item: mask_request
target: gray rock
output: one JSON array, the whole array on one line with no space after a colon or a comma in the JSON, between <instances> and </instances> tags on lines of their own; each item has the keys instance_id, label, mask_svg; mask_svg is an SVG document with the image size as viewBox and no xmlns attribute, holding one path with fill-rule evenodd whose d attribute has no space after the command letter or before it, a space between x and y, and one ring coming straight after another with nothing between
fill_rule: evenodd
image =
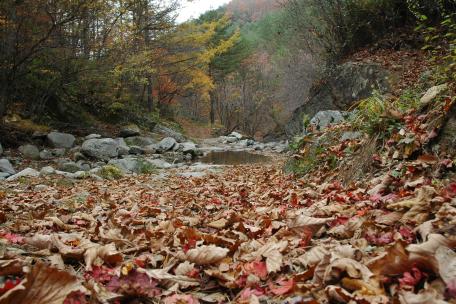
<instances>
[{"instance_id":1,"label":"gray rock","mask_svg":"<svg viewBox=\"0 0 456 304\"><path fill-rule=\"evenodd\" d=\"M134 158L126 158L122 159L116 159L110 160L108 164L114 166L118 168L124 173L138 173L138 160Z\"/></svg>"},{"instance_id":2,"label":"gray rock","mask_svg":"<svg viewBox=\"0 0 456 304\"><path fill-rule=\"evenodd\" d=\"M74 152L73 158L76 162L79 161L87 160L86 156L80 152L76 152L75 154Z\"/></svg>"},{"instance_id":3,"label":"gray rock","mask_svg":"<svg viewBox=\"0 0 456 304\"><path fill-rule=\"evenodd\" d=\"M64 178L74 179L76 178L75 173L68 172L57 170L55 172L56 175L60 175L66 177Z\"/></svg>"},{"instance_id":4,"label":"gray rock","mask_svg":"<svg viewBox=\"0 0 456 304\"><path fill-rule=\"evenodd\" d=\"M265 145L263 144L258 144L254 146L254 149L257 151L261 151L265 149Z\"/></svg>"},{"instance_id":5,"label":"gray rock","mask_svg":"<svg viewBox=\"0 0 456 304\"><path fill-rule=\"evenodd\" d=\"M4 151L3 152L3 148L0 142L0 157L2 155Z\"/></svg>"},{"instance_id":6,"label":"gray rock","mask_svg":"<svg viewBox=\"0 0 456 304\"><path fill-rule=\"evenodd\" d=\"M36 185L34 188L35 191L44 191L48 189L49 187L47 185L39 184L41 185Z\"/></svg>"},{"instance_id":7,"label":"gray rock","mask_svg":"<svg viewBox=\"0 0 456 304\"><path fill-rule=\"evenodd\" d=\"M177 143L177 142L174 138L170 137L167 137L163 139L159 144L160 149L164 151L168 151L172 149Z\"/></svg>"},{"instance_id":8,"label":"gray rock","mask_svg":"<svg viewBox=\"0 0 456 304\"><path fill-rule=\"evenodd\" d=\"M0 172L0 180L4 180L10 176L11 176L11 174L4 172Z\"/></svg>"},{"instance_id":9,"label":"gray rock","mask_svg":"<svg viewBox=\"0 0 456 304\"><path fill-rule=\"evenodd\" d=\"M94 139L98 139L102 137L100 134L89 134L91 135L87 135L85 138L85 140Z\"/></svg>"},{"instance_id":10,"label":"gray rock","mask_svg":"<svg viewBox=\"0 0 456 304\"><path fill-rule=\"evenodd\" d=\"M44 150L40 151L39 155L40 159L45 160L49 160L54 158L54 156L52 152L48 150Z\"/></svg>"},{"instance_id":11,"label":"gray rock","mask_svg":"<svg viewBox=\"0 0 456 304\"><path fill-rule=\"evenodd\" d=\"M84 160L79 160L76 164L78 165L81 171L89 171L91 168L90 164L88 163Z\"/></svg>"},{"instance_id":12,"label":"gray rock","mask_svg":"<svg viewBox=\"0 0 456 304\"><path fill-rule=\"evenodd\" d=\"M32 135L32 139L45 140L47 136L48 133L46 132L38 131L34 131Z\"/></svg>"},{"instance_id":13,"label":"gray rock","mask_svg":"<svg viewBox=\"0 0 456 304\"><path fill-rule=\"evenodd\" d=\"M145 154L155 154L158 150L159 152L159 148L158 144L152 144L154 145L150 145L143 147L143 149Z\"/></svg>"},{"instance_id":14,"label":"gray rock","mask_svg":"<svg viewBox=\"0 0 456 304\"><path fill-rule=\"evenodd\" d=\"M232 132L227 136L232 137L234 137L238 139L239 140L243 139L243 135L237 132Z\"/></svg>"},{"instance_id":15,"label":"gray rock","mask_svg":"<svg viewBox=\"0 0 456 304\"><path fill-rule=\"evenodd\" d=\"M372 95L373 91L377 90L382 94L386 93L390 91L390 85L389 80L391 73L379 64L351 62L348 62L335 68L328 77L324 79L325 81L311 88L305 103L303 103L293 112L292 117L285 127L286 134L290 137L303 134L303 121L304 116L312 117L321 110L340 110L344 111L350 108L356 102Z\"/></svg>"},{"instance_id":16,"label":"gray rock","mask_svg":"<svg viewBox=\"0 0 456 304\"><path fill-rule=\"evenodd\" d=\"M342 112L333 110L327 110L325 111L321 111L319 112L311 119L310 124L315 127L316 130L323 130L332 124L337 124L342 122L346 120Z\"/></svg>"},{"instance_id":17,"label":"gray rock","mask_svg":"<svg viewBox=\"0 0 456 304\"><path fill-rule=\"evenodd\" d=\"M40 173L37 171L31 168L26 168L18 173L7 178L6 180L9 181L13 181L18 179L22 177L38 177Z\"/></svg>"},{"instance_id":18,"label":"gray rock","mask_svg":"<svg viewBox=\"0 0 456 304\"><path fill-rule=\"evenodd\" d=\"M131 146L129 150L129 154L134 155L141 155L145 154L145 150L142 148L138 146Z\"/></svg>"},{"instance_id":19,"label":"gray rock","mask_svg":"<svg viewBox=\"0 0 456 304\"><path fill-rule=\"evenodd\" d=\"M123 138L115 138L117 139L113 139L118 143L119 147L119 151L118 155L121 156L130 154L129 153L129 146L128 146Z\"/></svg>"},{"instance_id":20,"label":"gray rock","mask_svg":"<svg viewBox=\"0 0 456 304\"><path fill-rule=\"evenodd\" d=\"M23 156L23 157L27 159L31 159L36 160L40 158L40 152L38 148L34 145L28 144L18 147L20 148L18 149Z\"/></svg>"},{"instance_id":21,"label":"gray rock","mask_svg":"<svg viewBox=\"0 0 456 304\"><path fill-rule=\"evenodd\" d=\"M185 142L186 140L185 136L184 136L180 133L173 130L169 128L159 124L157 124L154 129L154 133L155 132L162 135L166 137L170 137L174 138L177 142Z\"/></svg>"},{"instance_id":22,"label":"gray rock","mask_svg":"<svg viewBox=\"0 0 456 304\"><path fill-rule=\"evenodd\" d=\"M360 132L347 131L342 134L340 141L344 141L357 139L362 137L362 133Z\"/></svg>"},{"instance_id":23,"label":"gray rock","mask_svg":"<svg viewBox=\"0 0 456 304\"><path fill-rule=\"evenodd\" d=\"M135 137L131 137L125 138L125 141L128 146L136 146L143 147L154 144L157 142L152 138L150 137L137 136L133 136Z\"/></svg>"},{"instance_id":24,"label":"gray rock","mask_svg":"<svg viewBox=\"0 0 456 304\"><path fill-rule=\"evenodd\" d=\"M225 138L225 143L236 143L239 139L236 137L232 136L228 136L226 137Z\"/></svg>"},{"instance_id":25,"label":"gray rock","mask_svg":"<svg viewBox=\"0 0 456 304\"><path fill-rule=\"evenodd\" d=\"M87 140L82 144L82 148L81 150L84 155L97 159L102 160L108 160L111 158L115 158L119 156L119 151L121 148L118 142L111 138L104 138L102 139L91 139Z\"/></svg>"},{"instance_id":26,"label":"gray rock","mask_svg":"<svg viewBox=\"0 0 456 304\"><path fill-rule=\"evenodd\" d=\"M136 136L140 135L141 131L137 125L133 124L130 125L126 126L125 126L120 130L119 135L119 136L124 138Z\"/></svg>"},{"instance_id":27,"label":"gray rock","mask_svg":"<svg viewBox=\"0 0 456 304\"><path fill-rule=\"evenodd\" d=\"M63 157L65 155L66 151L66 149L64 148L55 148L57 149L52 149L51 152L55 157Z\"/></svg>"},{"instance_id":28,"label":"gray rock","mask_svg":"<svg viewBox=\"0 0 456 304\"><path fill-rule=\"evenodd\" d=\"M245 139L240 141L239 140L239 145L243 147L249 147L254 145L255 143L255 141L251 139Z\"/></svg>"},{"instance_id":29,"label":"gray rock","mask_svg":"<svg viewBox=\"0 0 456 304\"><path fill-rule=\"evenodd\" d=\"M200 171L196 171L194 172L184 172L179 174L180 176L189 178L193 177L194 178L201 178L207 175L207 173Z\"/></svg>"},{"instance_id":30,"label":"gray rock","mask_svg":"<svg viewBox=\"0 0 456 304\"><path fill-rule=\"evenodd\" d=\"M421 97L420 102L422 106L429 104L429 103L441 93L447 90L448 86L447 84L443 84L441 85L432 87Z\"/></svg>"},{"instance_id":31,"label":"gray rock","mask_svg":"<svg viewBox=\"0 0 456 304\"><path fill-rule=\"evenodd\" d=\"M194 156L198 155L199 153L198 149L196 144L192 142L185 142L180 144L180 148L184 154L188 154L189 153Z\"/></svg>"},{"instance_id":32,"label":"gray rock","mask_svg":"<svg viewBox=\"0 0 456 304\"><path fill-rule=\"evenodd\" d=\"M160 169L166 169L171 168L174 166L172 165L166 161L162 159L148 159L148 163L149 162L156 167Z\"/></svg>"},{"instance_id":33,"label":"gray rock","mask_svg":"<svg viewBox=\"0 0 456 304\"><path fill-rule=\"evenodd\" d=\"M65 162L59 166L59 170L65 172L74 173L78 171L81 171L81 168L77 163L73 162Z\"/></svg>"},{"instance_id":34,"label":"gray rock","mask_svg":"<svg viewBox=\"0 0 456 304\"><path fill-rule=\"evenodd\" d=\"M189 161L191 161L193 159L193 155L190 153L188 153L184 155L184 160Z\"/></svg>"},{"instance_id":35,"label":"gray rock","mask_svg":"<svg viewBox=\"0 0 456 304\"><path fill-rule=\"evenodd\" d=\"M40 171L40 175L45 175L43 176L50 175L54 174L56 170L53 167L49 166L45 166L47 167L43 167Z\"/></svg>"},{"instance_id":36,"label":"gray rock","mask_svg":"<svg viewBox=\"0 0 456 304\"><path fill-rule=\"evenodd\" d=\"M52 132L47 135L47 139L52 147L57 148L69 148L73 147L75 141L75 137L73 135L65 133L56 132Z\"/></svg>"}]
</instances>

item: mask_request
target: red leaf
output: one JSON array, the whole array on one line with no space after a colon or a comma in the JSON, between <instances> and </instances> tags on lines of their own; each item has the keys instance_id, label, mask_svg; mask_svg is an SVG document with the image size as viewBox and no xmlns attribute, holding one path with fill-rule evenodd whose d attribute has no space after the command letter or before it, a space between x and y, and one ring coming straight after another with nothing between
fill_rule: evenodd
<instances>
[{"instance_id":1,"label":"red leaf","mask_svg":"<svg viewBox=\"0 0 456 304\"><path fill-rule=\"evenodd\" d=\"M282 278L283 279L279 279L276 283L278 285L275 285L271 283L269 283L269 288L271 292L275 295L283 295L291 292L294 290L295 284L294 279L286 280Z\"/></svg>"},{"instance_id":2,"label":"red leaf","mask_svg":"<svg viewBox=\"0 0 456 304\"><path fill-rule=\"evenodd\" d=\"M267 278L268 274L266 263L262 261L253 261L255 262L248 263L244 265L244 269L246 273L253 274L260 278L260 279L264 280Z\"/></svg>"},{"instance_id":3,"label":"red leaf","mask_svg":"<svg viewBox=\"0 0 456 304\"><path fill-rule=\"evenodd\" d=\"M417 267L413 266L410 272L406 272L403 274L403 278L398 279L401 288L414 287L419 283L422 279L427 277L427 274L423 273Z\"/></svg>"},{"instance_id":4,"label":"red leaf","mask_svg":"<svg viewBox=\"0 0 456 304\"><path fill-rule=\"evenodd\" d=\"M16 244L23 244L24 242L24 237L15 234L9 233L4 233L6 234L2 234L1 237L7 240L11 243Z\"/></svg>"},{"instance_id":5,"label":"red leaf","mask_svg":"<svg viewBox=\"0 0 456 304\"><path fill-rule=\"evenodd\" d=\"M249 300L253 294L254 295L258 297L264 295L264 290L260 288L257 288L253 289L249 287L243 290L242 290L239 296L241 300Z\"/></svg>"},{"instance_id":6,"label":"red leaf","mask_svg":"<svg viewBox=\"0 0 456 304\"><path fill-rule=\"evenodd\" d=\"M0 288L0 295L4 293L13 288L21 283L21 279L17 278L13 280L12 279L8 279L4 282L3 287Z\"/></svg>"}]
</instances>

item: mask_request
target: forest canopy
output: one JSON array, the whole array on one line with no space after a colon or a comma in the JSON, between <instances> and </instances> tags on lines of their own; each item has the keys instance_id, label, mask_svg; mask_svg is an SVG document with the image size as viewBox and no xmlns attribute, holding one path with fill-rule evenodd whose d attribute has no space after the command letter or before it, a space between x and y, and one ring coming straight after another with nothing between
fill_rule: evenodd
<instances>
[{"instance_id":1,"label":"forest canopy","mask_svg":"<svg viewBox=\"0 0 456 304\"><path fill-rule=\"evenodd\" d=\"M136 121L144 123L155 121L161 116L170 119L181 116L222 128L226 131L238 129L250 135L265 135L269 132L280 130L293 110L305 101L311 88L341 59L360 48L376 41L395 30L412 29L421 23L436 24L456 10L454 0L380 0L357 1L353 0L290 0L286 1L268 0L245 1L233 0L227 5L181 24L175 23L180 1L139 0L65 0L59 1L37 0L5 0L0 3L0 116L4 117L14 109L39 120L58 119L65 121L74 116L80 119L79 113L88 112L98 118L113 122Z\"/></svg>"}]
</instances>

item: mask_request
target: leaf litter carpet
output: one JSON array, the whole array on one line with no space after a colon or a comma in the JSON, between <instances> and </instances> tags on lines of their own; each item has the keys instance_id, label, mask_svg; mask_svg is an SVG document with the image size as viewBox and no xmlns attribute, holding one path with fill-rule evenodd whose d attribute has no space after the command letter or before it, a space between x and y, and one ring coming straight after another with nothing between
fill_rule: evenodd
<instances>
[{"instance_id":1,"label":"leaf litter carpet","mask_svg":"<svg viewBox=\"0 0 456 304\"><path fill-rule=\"evenodd\" d=\"M226 167L223 172L199 178L170 177L165 179L155 179L151 176L130 177L115 181L86 180L68 184L49 179L35 179L3 185L0 194L0 303L72 303L387 303L455 303L456 290L455 217L456 183L433 184L425 176L412 181L411 177L395 178L388 174L374 180L345 187L336 181L326 184L318 174L302 179L283 174L279 166L248 166ZM415 173L425 164L414 164Z\"/></svg>"}]
</instances>

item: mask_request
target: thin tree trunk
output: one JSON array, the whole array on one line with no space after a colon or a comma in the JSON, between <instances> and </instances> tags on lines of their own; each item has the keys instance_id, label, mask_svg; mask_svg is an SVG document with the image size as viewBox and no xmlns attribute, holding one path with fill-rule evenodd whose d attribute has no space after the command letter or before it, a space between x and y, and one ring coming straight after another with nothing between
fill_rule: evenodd
<instances>
[{"instance_id":1,"label":"thin tree trunk","mask_svg":"<svg viewBox=\"0 0 456 304\"><path fill-rule=\"evenodd\" d=\"M148 78L147 89L148 94L147 97L147 108L149 112L152 112L153 110L153 90L152 77L149 76Z\"/></svg>"}]
</instances>

